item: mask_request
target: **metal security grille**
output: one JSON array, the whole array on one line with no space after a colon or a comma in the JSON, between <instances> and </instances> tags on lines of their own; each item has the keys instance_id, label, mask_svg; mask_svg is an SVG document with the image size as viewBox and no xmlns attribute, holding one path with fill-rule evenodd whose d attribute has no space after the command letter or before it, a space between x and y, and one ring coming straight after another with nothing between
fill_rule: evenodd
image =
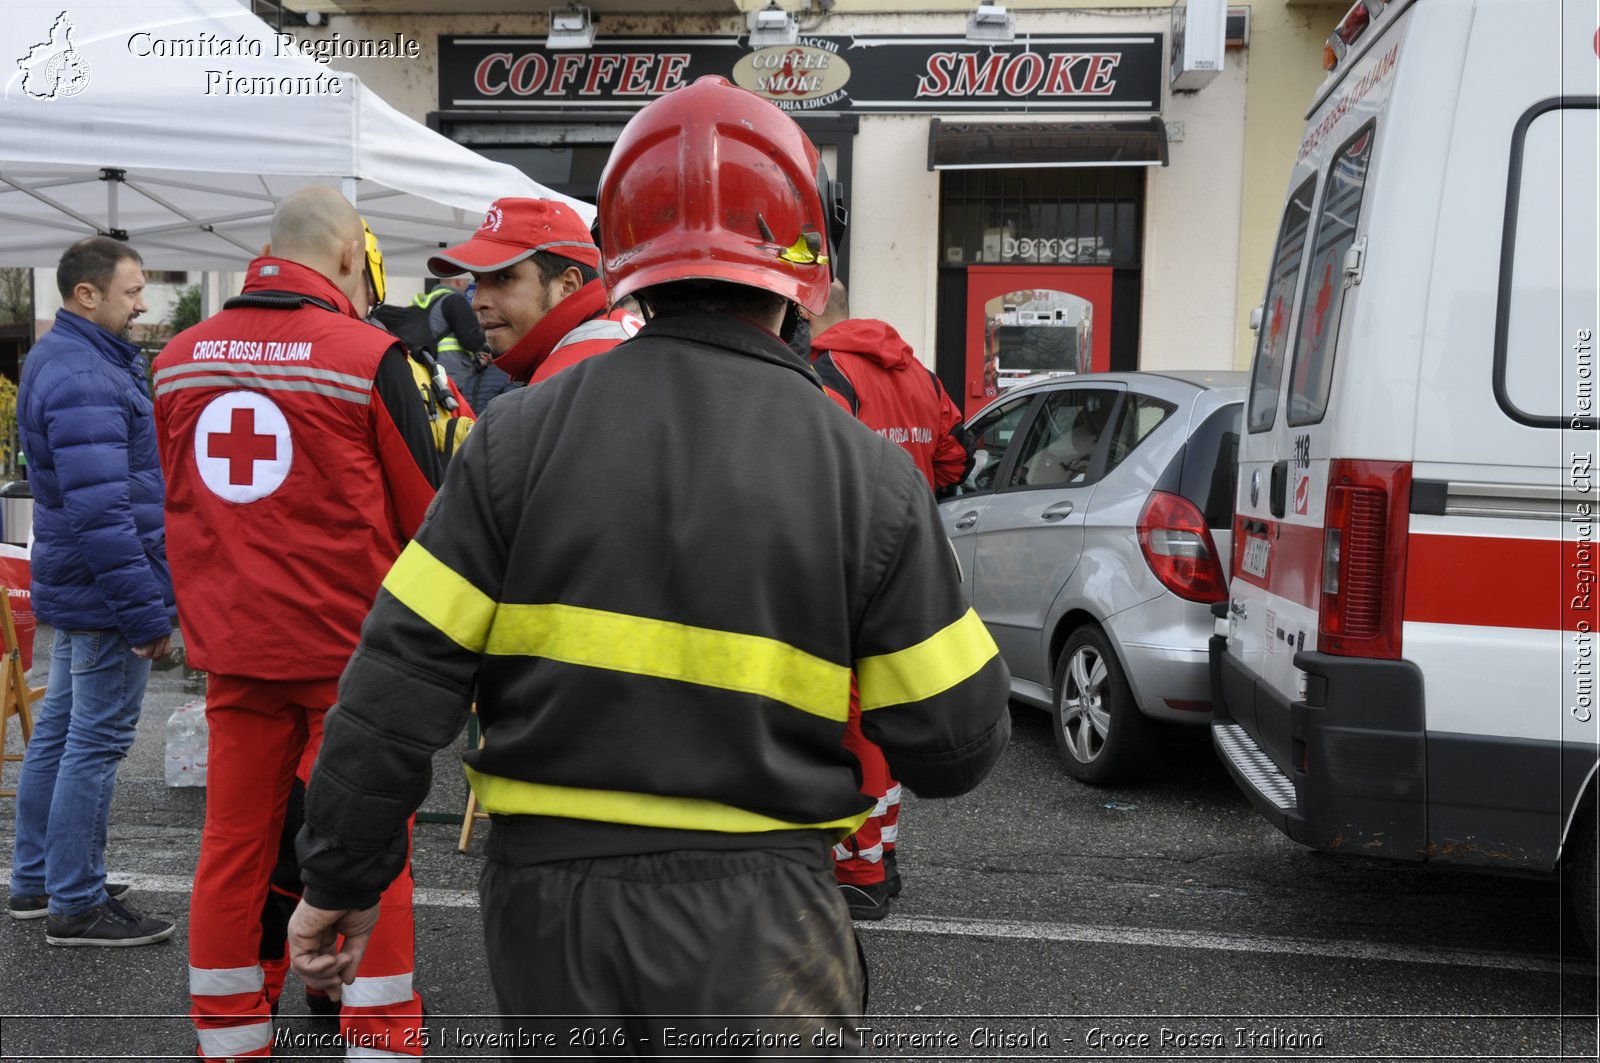
<instances>
[{"instance_id":1,"label":"metal security grille","mask_svg":"<svg viewBox=\"0 0 1600 1063\"><path fill-rule=\"evenodd\" d=\"M1135 268L1141 264L1145 168L1125 166L1084 168L951 170L942 171L941 244L943 265L1093 265Z\"/></svg>"}]
</instances>

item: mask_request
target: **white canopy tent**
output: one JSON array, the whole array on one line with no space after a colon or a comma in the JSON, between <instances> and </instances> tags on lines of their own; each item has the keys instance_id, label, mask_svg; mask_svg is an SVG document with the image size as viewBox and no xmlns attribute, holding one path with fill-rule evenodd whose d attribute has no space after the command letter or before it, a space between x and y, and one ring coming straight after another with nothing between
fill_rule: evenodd
<instances>
[{"instance_id":1,"label":"white canopy tent","mask_svg":"<svg viewBox=\"0 0 1600 1063\"><path fill-rule=\"evenodd\" d=\"M48 267L71 241L97 232L125 236L152 269L241 270L266 241L271 214L282 197L310 183L336 186L354 201L380 238L390 272L423 277L429 253L471 235L493 199L512 195L562 199L592 221L593 207L551 191L510 166L488 160L399 113L349 73L339 72L300 53L236 0L151 0L120 5L11 6L0 22L0 253L0 265Z\"/></svg>"}]
</instances>

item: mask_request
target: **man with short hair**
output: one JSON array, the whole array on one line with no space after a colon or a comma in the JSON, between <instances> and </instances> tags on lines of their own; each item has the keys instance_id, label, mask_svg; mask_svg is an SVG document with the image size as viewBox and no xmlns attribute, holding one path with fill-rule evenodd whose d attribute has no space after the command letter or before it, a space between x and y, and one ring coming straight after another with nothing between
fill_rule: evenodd
<instances>
[{"instance_id":1,"label":"man with short hair","mask_svg":"<svg viewBox=\"0 0 1600 1063\"><path fill-rule=\"evenodd\" d=\"M811 326L810 359L828 394L869 428L906 450L933 490L959 483L972 464L971 449L959 411L934 373L917 360L912 349L887 322L851 317L846 286L835 278L825 312L808 316ZM853 918L875 920L887 916L891 898L901 891L897 854L902 787L892 776L882 751L862 735L854 712L845 740L862 762L863 790L876 804L860 830L834 846L835 873Z\"/></svg>"},{"instance_id":2,"label":"man with short hair","mask_svg":"<svg viewBox=\"0 0 1600 1063\"><path fill-rule=\"evenodd\" d=\"M495 201L472 239L431 256L427 266L435 275L446 279L470 271L475 279L473 306L488 344L497 356L492 365L520 383L538 383L585 359L604 352L638 332L643 322L623 310L608 311L607 291L599 279L600 253L583 221L570 206L553 200L508 197Z\"/></svg>"},{"instance_id":3,"label":"man with short hair","mask_svg":"<svg viewBox=\"0 0 1600 1063\"><path fill-rule=\"evenodd\" d=\"M481 411L486 404L499 395L521 385L493 363L493 353L487 346L483 332L466 294L471 279L462 275L443 279L437 286L414 297L411 306L426 312L428 329L433 336L432 353L451 380L466 398L473 411Z\"/></svg>"},{"instance_id":4,"label":"man with short hair","mask_svg":"<svg viewBox=\"0 0 1600 1063\"><path fill-rule=\"evenodd\" d=\"M274 213L269 247L249 264L243 291L219 313L173 338L155 362L155 379L162 459L168 474L167 516L179 608L191 663L208 673L206 705L210 754L206 815L190 908L189 987L201 1058L215 1060L270 1056L277 991L260 958L261 918L293 780L320 744L322 721L382 577L420 523L434 492L440 460L405 350L392 335L363 321L368 305L366 236L355 208L334 189L312 186L286 197ZM383 922L362 977L342 988L341 1031L353 1054L417 1057L426 1041L414 982L409 827L401 824L397 871L382 897Z\"/></svg>"},{"instance_id":5,"label":"man with short hair","mask_svg":"<svg viewBox=\"0 0 1600 1063\"><path fill-rule=\"evenodd\" d=\"M162 515L163 482L143 358L129 338L133 320L146 310L141 256L128 245L108 237L92 237L71 245L57 265L57 281L63 303L49 332L34 346L24 363L18 401L18 426L34 496L32 606L39 619L55 628L46 694L37 708L17 787L15 840L8 910L15 919L46 918L46 942L63 946L134 946L163 941L175 932L172 922L143 916L119 901L129 887L106 882L104 863L109 813L119 764L132 744L152 661L170 652L172 592L165 551Z\"/></svg>"},{"instance_id":6,"label":"man with short hair","mask_svg":"<svg viewBox=\"0 0 1600 1063\"><path fill-rule=\"evenodd\" d=\"M719 77L706 77L650 103L623 129L599 188L607 282L614 300L637 293L650 321L635 339L491 405L463 446L429 519L387 576L344 678L313 779L299 850L306 890L289 928L295 967L309 983L336 986L362 974L377 893L402 866L404 821L427 794L432 757L462 730L474 688L485 741L466 755L469 779L493 822L480 889L489 971L510 1044L554 1043L575 1016L604 1016L604 1044L559 1052L654 1057L670 1031L709 1038L780 1034L809 1051L857 1056L866 977L853 927L832 875L829 845L858 827L871 807L843 738L852 683L859 682L863 727L914 793L951 797L979 785L1009 740L1008 673L984 625L966 604L932 496L906 455L831 404L809 366L780 339L798 304L819 313L828 298L834 195L813 145L781 109ZM831 1046L813 1039L819 1023L843 1028Z\"/></svg>"}]
</instances>

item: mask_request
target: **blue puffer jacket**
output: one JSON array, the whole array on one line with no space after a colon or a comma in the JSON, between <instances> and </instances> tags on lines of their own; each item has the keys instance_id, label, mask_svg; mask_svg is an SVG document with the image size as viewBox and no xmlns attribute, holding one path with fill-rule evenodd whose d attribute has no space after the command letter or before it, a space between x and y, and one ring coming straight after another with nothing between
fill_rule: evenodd
<instances>
[{"instance_id":1,"label":"blue puffer jacket","mask_svg":"<svg viewBox=\"0 0 1600 1063\"><path fill-rule=\"evenodd\" d=\"M39 619L61 630L117 630L135 647L169 635L172 590L165 550L162 509L164 486L156 442L153 406L138 348L83 317L61 309L51 330L27 353L19 393L18 423L35 502L32 562L32 606Z\"/></svg>"}]
</instances>

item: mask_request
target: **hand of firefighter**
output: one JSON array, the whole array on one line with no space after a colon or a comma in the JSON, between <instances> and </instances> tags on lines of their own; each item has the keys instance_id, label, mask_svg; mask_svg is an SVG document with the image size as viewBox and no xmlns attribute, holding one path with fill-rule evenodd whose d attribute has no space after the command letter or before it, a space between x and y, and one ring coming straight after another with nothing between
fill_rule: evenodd
<instances>
[{"instance_id":1,"label":"hand of firefighter","mask_svg":"<svg viewBox=\"0 0 1600 1063\"><path fill-rule=\"evenodd\" d=\"M332 993L354 980L379 915L378 905L362 910L329 910L313 907L302 900L290 918L287 937L292 965L306 986ZM340 948L340 934L344 939Z\"/></svg>"}]
</instances>

